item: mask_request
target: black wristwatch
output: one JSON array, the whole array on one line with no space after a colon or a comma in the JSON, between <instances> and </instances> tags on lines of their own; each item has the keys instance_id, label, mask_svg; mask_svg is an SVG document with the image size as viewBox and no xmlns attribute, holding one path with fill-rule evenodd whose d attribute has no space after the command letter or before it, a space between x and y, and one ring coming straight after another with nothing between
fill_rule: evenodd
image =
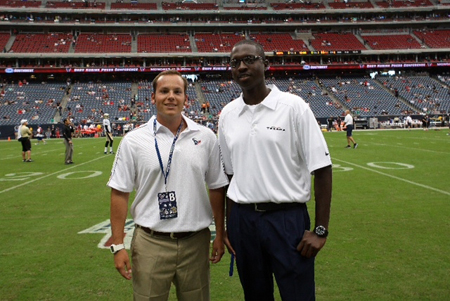
<instances>
[{"instance_id":1,"label":"black wristwatch","mask_svg":"<svg viewBox=\"0 0 450 301\"><path fill-rule=\"evenodd\" d=\"M328 235L328 231L324 226L320 225L315 228L314 233L318 236L322 238L326 238Z\"/></svg>"}]
</instances>

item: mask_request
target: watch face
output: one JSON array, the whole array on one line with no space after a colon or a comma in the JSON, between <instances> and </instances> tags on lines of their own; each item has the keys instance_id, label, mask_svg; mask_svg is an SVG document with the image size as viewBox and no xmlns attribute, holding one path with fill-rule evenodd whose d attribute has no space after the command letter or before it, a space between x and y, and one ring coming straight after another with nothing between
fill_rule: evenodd
<instances>
[{"instance_id":1,"label":"watch face","mask_svg":"<svg viewBox=\"0 0 450 301\"><path fill-rule=\"evenodd\" d=\"M322 237L326 237L327 235L327 231L325 227L323 226L318 226L315 228L315 232L318 236Z\"/></svg>"}]
</instances>

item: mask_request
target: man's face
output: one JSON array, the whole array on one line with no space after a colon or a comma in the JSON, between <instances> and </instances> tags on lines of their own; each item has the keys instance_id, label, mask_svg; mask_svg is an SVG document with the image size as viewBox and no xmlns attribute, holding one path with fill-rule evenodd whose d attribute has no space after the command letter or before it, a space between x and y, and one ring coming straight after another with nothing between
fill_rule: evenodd
<instances>
[{"instance_id":1,"label":"man's face","mask_svg":"<svg viewBox=\"0 0 450 301\"><path fill-rule=\"evenodd\" d=\"M243 89L250 89L255 87L265 82L264 72L268 65L266 61L262 59L255 46L243 44L238 46L234 47L231 53L230 60L232 63L236 59L236 66L232 66L231 70L234 81ZM250 63L246 63L242 60L247 57L250 58Z\"/></svg>"},{"instance_id":2,"label":"man's face","mask_svg":"<svg viewBox=\"0 0 450 301\"><path fill-rule=\"evenodd\" d=\"M151 94L152 104L156 104L157 113L159 116L166 117L172 117L180 115L182 111L187 100L187 96L185 93L184 82L180 76L176 75L163 75L158 79L156 91Z\"/></svg>"}]
</instances>

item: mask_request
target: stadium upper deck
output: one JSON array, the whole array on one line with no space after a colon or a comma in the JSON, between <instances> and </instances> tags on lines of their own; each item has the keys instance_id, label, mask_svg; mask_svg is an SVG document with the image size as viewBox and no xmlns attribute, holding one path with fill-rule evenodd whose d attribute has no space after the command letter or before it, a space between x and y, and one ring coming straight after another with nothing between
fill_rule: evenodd
<instances>
[{"instance_id":1,"label":"stadium upper deck","mask_svg":"<svg viewBox=\"0 0 450 301\"><path fill-rule=\"evenodd\" d=\"M0 66L7 68L36 68L147 67L180 67L204 68L211 72L210 66L226 67L230 48L237 38L255 39L264 45L272 66L288 67L294 70L303 70L304 66L316 65L335 68L351 69L362 65L383 68L388 64L401 63L401 67L422 67L446 65L450 48L449 32L450 0L438 2L434 0L402 1L345 1L278 2L274 1L241 3L225 1L179 2L131 1L22 1L0 0L0 45L3 49L0 59ZM59 41L53 41L55 34L65 36Z\"/></svg>"}]
</instances>

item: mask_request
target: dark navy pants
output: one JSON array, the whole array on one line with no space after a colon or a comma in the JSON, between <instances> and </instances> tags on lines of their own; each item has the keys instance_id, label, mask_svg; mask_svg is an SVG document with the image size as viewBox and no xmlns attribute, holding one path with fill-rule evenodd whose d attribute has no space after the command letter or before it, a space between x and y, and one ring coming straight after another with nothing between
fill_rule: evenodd
<instances>
[{"instance_id":1,"label":"dark navy pants","mask_svg":"<svg viewBox=\"0 0 450 301\"><path fill-rule=\"evenodd\" d=\"M274 301L274 294L273 274L274 275L283 301L315 300L314 265L314 258L308 259L300 255L296 248L302 238L304 231L310 229L310 220L306 205L302 205L297 207L284 210L258 212L251 206L234 203L227 224L229 239L236 253L236 263L240 279L244 292L246 301Z\"/></svg>"}]
</instances>

